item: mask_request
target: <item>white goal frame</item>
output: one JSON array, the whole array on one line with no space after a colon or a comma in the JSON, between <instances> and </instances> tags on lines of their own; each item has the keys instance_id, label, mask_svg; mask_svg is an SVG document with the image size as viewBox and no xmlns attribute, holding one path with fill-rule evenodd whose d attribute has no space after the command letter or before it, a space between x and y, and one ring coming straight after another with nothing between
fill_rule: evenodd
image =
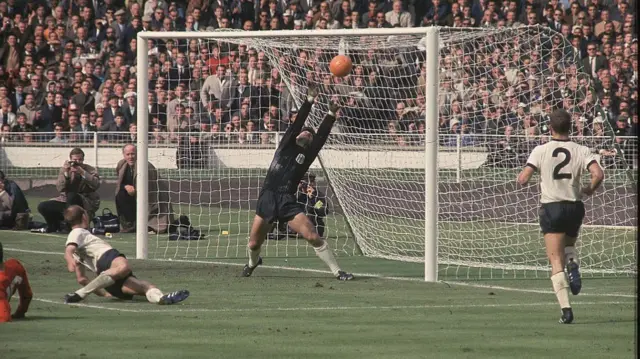
<instances>
[{"instance_id":1,"label":"white goal frame","mask_svg":"<svg viewBox=\"0 0 640 359\"><path fill-rule=\"evenodd\" d=\"M147 102L148 84L148 73L146 68L141 68L140 64L148 64L148 40L164 39L235 38L331 37L340 36L350 37L367 36L422 35L426 37L426 60L427 76L426 80L425 153L425 227L424 236L425 250L424 273L425 281L434 282L438 280L438 263L437 259L438 229L438 129L439 111L438 107L439 83L439 54L440 34L439 27L416 28L313 30L250 31L188 32L138 32L137 37L137 60L136 64L137 84L137 157L136 172L137 176L136 189L137 210L136 227L136 259L148 259L148 124L148 106Z\"/></svg>"}]
</instances>

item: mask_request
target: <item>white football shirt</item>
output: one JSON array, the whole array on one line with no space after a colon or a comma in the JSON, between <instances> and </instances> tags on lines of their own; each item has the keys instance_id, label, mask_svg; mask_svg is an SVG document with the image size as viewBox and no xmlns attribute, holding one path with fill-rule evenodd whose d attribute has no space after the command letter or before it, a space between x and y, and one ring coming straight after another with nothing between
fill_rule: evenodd
<instances>
[{"instance_id":1,"label":"white football shirt","mask_svg":"<svg viewBox=\"0 0 640 359\"><path fill-rule=\"evenodd\" d=\"M110 244L89 232L87 229L75 228L69 234L65 246L72 244L76 244L77 248L76 252L82 264L94 272L97 272L97 262L102 255L113 248Z\"/></svg>"},{"instance_id":2,"label":"white football shirt","mask_svg":"<svg viewBox=\"0 0 640 359\"><path fill-rule=\"evenodd\" d=\"M583 174L592 164L599 165L596 156L588 147L580 145L569 140L558 140L554 139L547 143L535 147L528 159L527 165L535 169L540 173L541 181L541 203L550 203L564 201L580 202L582 198L581 187L581 178Z\"/></svg>"}]
</instances>

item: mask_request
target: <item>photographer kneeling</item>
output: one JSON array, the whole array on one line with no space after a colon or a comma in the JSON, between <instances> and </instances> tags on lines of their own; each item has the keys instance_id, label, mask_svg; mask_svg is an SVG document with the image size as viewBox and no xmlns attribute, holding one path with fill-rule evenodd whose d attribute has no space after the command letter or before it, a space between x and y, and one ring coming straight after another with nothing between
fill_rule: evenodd
<instances>
[{"instance_id":1,"label":"photographer kneeling","mask_svg":"<svg viewBox=\"0 0 640 359\"><path fill-rule=\"evenodd\" d=\"M324 236L325 228L325 217L329 214L329 210L327 198L325 194L317 189L317 183L315 174L308 172L299 183L297 195L297 203L304 207L305 213L313 225L320 236ZM271 232L267 234L267 239L274 240L278 240L285 239L289 236L296 236L297 234L289 227L287 222L283 222L277 221L274 225Z\"/></svg>"},{"instance_id":2,"label":"photographer kneeling","mask_svg":"<svg viewBox=\"0 0 640 359\"><path fill-rule=\"evenodd\" d=\"M306 173L306 182L304 178L299 185L299 189L297 193L297 201L304 206L307 216L314 226L317 232L320 236L324 236L325 226L324 218L328 215L329 211L327 199L325 194L317 189L316 175L312 173Z\"/></svg>"},{"instance_id":3,"label":"photographer kneeling","mask_svg":"<svg viewBox=\"0 0 640 359\"><path fill-rule=\"evenodd\" d=\"M0 221L0 228L5 229L10 228L18 230L27 229L29 222L29 213L30 211L28 203L22 190L16 182L6 177L4 172L0 170L0 206L4 206L0 212L4 212ZM7 196L2 196L2 191L6 192ZM10 205L10 209L6 209L8 205Z\"/></svg>"},{"instance_id":4,"label":"photographer kneeling","mask_svg":"<svg viewBox=\"0 0 640 359\"><path fill-rule=\"evenodd\" d=\"M87 212L91 219L100 206L100 199L97 191L100 185L100 181L97 170L93 167L84 163L84 152L79 148L75 148L71 150L69 157L70 159L63 164L58 177L56 187L60 194L59 196L50 200L42 202L38 205L38 210L45 220L47 224L47 232L54 232L63 230L62 226L64 220L63 213L65 209L71 205L78 205L84 208Z\"/></svg>"}]
</instances>

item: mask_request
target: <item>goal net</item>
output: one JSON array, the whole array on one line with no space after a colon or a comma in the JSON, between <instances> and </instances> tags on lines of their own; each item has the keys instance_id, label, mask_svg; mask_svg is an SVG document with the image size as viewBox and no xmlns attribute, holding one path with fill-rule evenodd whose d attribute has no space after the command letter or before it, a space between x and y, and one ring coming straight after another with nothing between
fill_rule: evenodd
<instances>
[{"instance_id":1,"label":"goal net","mask_svg":"<svg viewBox=\"0 0 640 359\"><path fill-rule=\"evenodd\" d=\"M441 278L495 278L547 276L548 265L537 223L538 185L519 188L514 181L532 147L549 140L548 117L553 108L566 108L574 117L574 138L590 146L600 157L608 178L596 195L586 201L587 213L579 244L584 275L635 275L637 211L634 171L637 146L635 139L621 138L616 123L597 98L594 81L581 68L576 51L566 40L546 27L529 27L468 29L440 28L439 47L439 96L434 99L425 97L427 58L423 29L391 35L355 33L326 36L296 36L260 33L250 37L241 32L196 33L192 38L162 38L162 33L140 33L154 39L144 46L150 64L139 64L139 69L155 68L149 89L166 103L166 114L151 99L149 161L157 166L162 187L149 201L160 200L163 191L169 194L173 216L186 215L206 237L196 241L170 241L165 233L149 236L149 256L163 258L245 258L247 240L261 183L280 137L298 109L309 87L319 88L320 95L307 121L317 127L332 100L344 104L331 137L311 169L331 211L325 218L325 236L339 255L362 255L405 262L425 261L425 114L429 106L438 106L439 121L438 182L438 263ZM264 256L313 256L313 251L293 234L283 235L286 225L264 245ZM355 63L350 75L342 79L331 75L327 65L336 54L347 54Z\"/></svg>"}]
</instances>

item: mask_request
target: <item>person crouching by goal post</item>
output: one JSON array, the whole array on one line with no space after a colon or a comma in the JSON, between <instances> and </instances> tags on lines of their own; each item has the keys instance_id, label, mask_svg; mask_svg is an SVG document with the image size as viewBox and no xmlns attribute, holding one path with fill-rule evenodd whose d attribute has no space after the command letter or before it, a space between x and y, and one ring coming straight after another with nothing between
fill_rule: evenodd
<instances>
[{"instance_id":1,"label":"person crouching by goal post","mask_svg":"<svg viewBox=\"0 0 640 359\"><path fill-rule=\"evenodd\" d=\"M66 160L59 172L56 187L60 194L59 196L50 200L41 202L38 206L38 210L45 220L47 224L47 228L41 231L52 232L62 231L64 223L63 213L65 209L72 205L79 205L86 210L91 219L100 206L100 198L97 192L100 186L100 179L96 168L84 163L85 154L81 148L73 148L69 155L69 160Z\"/></svg>"},{"instance_id":2,"label":"person crouching by goal post","mask_svg":"<svg viewBox=\"0 0 640 359\"><path fill-rule=\"evenodd\" d=\"M575 319L570 305L568 287L575 296L580 293L582 287L578 257L575 246L585 213L582 197L592 195L604 180L604 173L595 156L588 147L572 142L569 137L572 126L570 114L560 108L551 114L550 123L552 140L546 144L535 147L531 153L525 167L519 175L517 180L520 185L526 185L536 170L540 172L541 192L540 226L543 234L547 254L552 268L551 277L552 285L563 314L560 319L560 324L569 324ZM591 178L589 186L581 187L581 179L584 171L589 171Z\"/></svg>"},{"instance_id":3,"label":"person crouching by goal post","mask_svg":"<svg viewBox=\"0 0 640 359\"><path fill-rule=\"evenodd\" d=\"M298 190L298 184L316 158L326 141L335 121L339 106L335 103L329 104L329 111L320 125L317 132L309 127L303 127L319 92L314 88L309 88L306 99L300 108L295 121L288 128L280 142L265 178L256 206L256 212L250 233L248 247L250 256L248 264L244 266L242 276L247 277L251 276L253 272L263 261L259 254L267 234L272 227L272 223L276 221L288 222L289 227L307 240L309 244L313 246L318 257L326 264L337 279L343 281L352 280L354 276L341 270L328 244L317 232L314 226L306 215L303 207L297 201L296 194Z\"/></svg>"},{"instance_id":4,"label":"person crouching by goal post","mask_svg":"<svg viewBox=\"0 0 640 359\"><path fill-rule=\"evenodd\" d=\"M316 230L321 237L324 237L325 227L324 219L329 213L328 201L326 195L318 189L315 174L308 172L300 185L297 195L297 201L304 206L306 214Z\"/></svg>"},{"instance_id":5,"label":"person crouching by goal post","mask_svg":"<svg viewBox=\"0 0 640 359\"><path fill-rule=\"evenodd\" d=\"M136 214L136 166L137 150L135 145L131 144L127 144L122 148L123 158L116 166L117 179L115 193L115 198L116 208L122 229L122 233L131 233L135 232ZM173 212L170 203L169 192L169 188L160 188L165 185L158 180L158 174L156 169L150 162L148 165L149 219L148 224L149 229L159 234L167 232L169 227L173 220Z\"/></svg>"},{"instance_id":6,"label":"person crouching by goal post","mask_svg":"<svg viewBox=\"0 0 640 359\"><path fill-rule=\"evenodd\" d=\"M145 296L150 303L164 305L174 304L186 300L190 293L186 290L181 290L166 294L150 283L137 278L133 274L126 257L108 243L88 231L89 219L84 209L77 205L73 205L66 209L64 213L65 221L70 225L72 229L67 238L64 258L69 272L75 273L77 281L83 287L63 297L66 304L80 302L91 293L105 297L113 297L118 299L129 300L136 296ZM95 279L89 281L85 269L89 269L97 275Z\"/></svg>"},{"instance_id":7,"label":"person crouching by goal post","mask_svg":"<svg viewBox=\"0 0 640 359\"><path fill-rule=\"evenodd\" d=\"M299 184L297 194L297 201L305 210L307 216L316 230L320 237L324 237L325 227L325 223L324 219L328 215L329 211L328 201L325 194L317 188L316 175L310 172L303 177ZM273 240L287 239L289 235L294 236L298 236L293 230L289 228L288 223L284 222L277 222L271 233L268 234L267 239L275 239Z\"/></svg>"}]
</instances>

